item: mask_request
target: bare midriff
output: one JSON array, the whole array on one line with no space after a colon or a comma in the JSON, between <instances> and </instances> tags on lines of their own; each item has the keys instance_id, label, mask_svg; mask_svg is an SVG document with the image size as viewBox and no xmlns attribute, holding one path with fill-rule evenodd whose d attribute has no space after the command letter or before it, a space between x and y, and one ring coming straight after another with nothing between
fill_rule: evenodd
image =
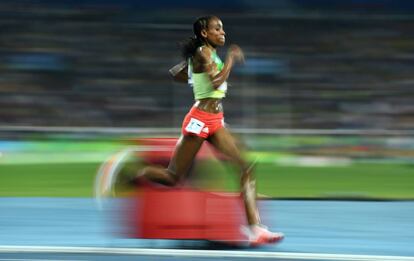
<instances>
[{"instance_id":1,"label":"bare midriff","mask_svg":"<svg viewBox=\"0 0 414 261\"><path fill-rule=\"evenodd\" d=\"M194 107L198 108L200 110L210 113L219 113L223 111L222 103L222 99L212 98L204 98L206 99L201 99L196 101L194 105Z\"/></svg>"}]
</instances>

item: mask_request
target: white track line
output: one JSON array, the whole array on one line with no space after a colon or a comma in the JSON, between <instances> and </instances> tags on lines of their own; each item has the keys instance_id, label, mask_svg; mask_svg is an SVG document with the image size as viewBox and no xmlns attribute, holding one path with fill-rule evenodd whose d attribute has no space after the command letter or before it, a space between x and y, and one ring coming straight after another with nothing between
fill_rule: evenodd
<instances>
[{"instance_id":1,"label":"white track line","mask_svg":"<svg viewBox=\"0 0 414 261\"><path fill-rule=\"evenodd\" d=\"M201 250L160 249L134 248L114 248L92 247L64 247L42 246L0 246L0 253L73 253L78 254L82 253L93 254L113 254L136 255L174 256L179 257L210 257L233 258L249 258L276 259L278 258L286 260L318 260L363 261L414 261L414 257L404 256L361 255L337 254L309 253L277 252L242 251Z\"/></svg>"},{"instance_id":2,"label":"white track line","mask_svg":"<svg viewBox=\"0 0 414 261\"><path fill-rule=\"evenodd\" d=\"M0 258L0 261L62 261L62 259L55 259L57 260L53 259L26 259L28 258L20 259L8 259L10 258L4 259ZM71 260L65 259L65 261L85 261L83 260Z\"/></svg>"}]
</instances>

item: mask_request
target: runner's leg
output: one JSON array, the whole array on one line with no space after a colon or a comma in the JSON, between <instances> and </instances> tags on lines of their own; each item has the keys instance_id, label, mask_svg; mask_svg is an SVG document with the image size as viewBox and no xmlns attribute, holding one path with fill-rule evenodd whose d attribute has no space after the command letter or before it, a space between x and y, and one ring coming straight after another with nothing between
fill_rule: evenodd
<instances>
[{"instance_id":1,"label":"runner's leg","mask_svg":"<svg viewBox=\"0 0 414 261\"><path fill-rule=\"evenodd\" d=\"M178 141L168 167L167 169L160 167L154 166L150 166L143 169L136 178L141 178L143 177L151 181L165 185L170 186L174 186L184 178L187 174L190 168L195 157L205 139L194 135L182 135Z\"/></svg>"},{"instance_id":2,"label":"runner's leg","mask_svg":"<svg viewBox=\"0 0 414 261\"><path fill-rule=\"evenodd\" d=\"M241 190L245 205L248 222L251 225L260 223L260 217L257 209L256 202L256 190L255 181L252 174L252 167L244 160L240 150L236 145L236 141L229 131L225 128L220 128L209 138L209 142L221 152L225 155L230 158L232 162L236 164L240 169L240 182Z\"/></svg>"},{"instance_id":3,"label":"runner's leg","mask_svg":"<svg viewBox=\"0 0 414 261\"><path fill-rule=\"evenodd\" d=\"M284 237L283 233L273 232L269 231L266 227L261 224L260 218L256 203L256 190L255 181L252 174L253 170L251 165L250 165L244 160L240 150L236 145L236 141L229 131L225 128L219 128L209 140L214 146L227 156L241 168L241 188L245 206L248 222L250 226L249 232L248 232L250 244L253 246L264 244L277 242L283 239Z\"/></svg>"}]
</instances>

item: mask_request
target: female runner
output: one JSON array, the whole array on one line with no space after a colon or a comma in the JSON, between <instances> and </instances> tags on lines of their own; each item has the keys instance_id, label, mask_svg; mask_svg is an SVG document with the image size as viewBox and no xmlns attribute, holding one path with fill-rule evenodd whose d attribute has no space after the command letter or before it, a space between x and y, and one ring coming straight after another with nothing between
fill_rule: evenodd
<instances>
[{"instance_id":1,"label":"female runner","mask_svg":"<svg viewBox=\"0 0 414 261\"><path fill-rule=\"evenodd\" d=\"M271 232L261 224L256 202L256 194L255 181L252 174L252 166L247 163L238 147L235 140L224 124L222 100L226 95L227 89L227 80L234 64L244 62L244 56L242 50L236 45L230 45L224 64L216 53L217 48L225 45L225 34L221 20L215 16L205 16L197 19L193 25L194 37L189 39L183 46L182 50L185 60L170 69L170 74L178 81L188 82L193 90L195 101L193 106L185 117L182 126L182 134L177 144L167 169L153 166L146 167L137 176L137 180L146 179L172 187L183 180L188 172L197 153L205 140L209 142L222 153L230 158L240 168L240 184L249 226L249 241L253 245L275 242L283 239L283 234Z\"/></svg>"}]
</instances>

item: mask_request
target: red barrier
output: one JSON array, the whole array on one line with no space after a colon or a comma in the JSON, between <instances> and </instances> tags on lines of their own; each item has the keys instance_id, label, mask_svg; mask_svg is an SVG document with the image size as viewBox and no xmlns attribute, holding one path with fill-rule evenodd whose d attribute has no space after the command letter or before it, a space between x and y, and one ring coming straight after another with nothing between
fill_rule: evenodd
<instances>
[{"instance_id":1,"label":"red barrier","mask_svg":"<svg viewBox=\"0 0 414 261\"><path fill-rule=\"evenodd\" d=\"M142 146L147 149L141 152L139 152L139 156L143 159L146 164L153 165L158 165L167 166L175 148L178 138L141 138L134 140L135 144ZM202 160L214 157L225 161L226 157L220 153L206 141L203 144L196 156L196 160Z\"/></svg>"},{"instance_id":2,"label":"red barrier","mask_svg":"<svg viewBox=\"0 0 414 261\"><path fill-rule=\"evenodd\" d=\"M130 202L126 208L127 215L129 236L135 238L158 239L197 239L217 241L223 241L234 244L242 244L247 242L247 237L242 232L241 228L247 225L247 221L243 201L239 194L231 193L216 193L197 190L185 187L171 188L155 185L148 185L139 188L139 192ZM142 148L138 153L145 163L150 164L167 165L177 142L177 138L141 138L133 141ZM225 160L225 157L216 151L208 142L204 143L197 155L197 160L203 160L215 157Z\"/></svg>"},{"instance_id":3,"label":"red barrier","mask_svg":"<svg viewBox=\"0 0 414 261\"><path fill-rule=\"evenodd\" d=\"M218 193L206 192L185 188L181 188L147 187L133 200L128 212L130 216L130 236L136 238L159 239L198 239L218 241L224 241L230 243L240 243L247 242L247 237L242 232L241 228L247 224L247 222L242 200L239 194L229 193Z\"/></svg>"}]
</instances>

